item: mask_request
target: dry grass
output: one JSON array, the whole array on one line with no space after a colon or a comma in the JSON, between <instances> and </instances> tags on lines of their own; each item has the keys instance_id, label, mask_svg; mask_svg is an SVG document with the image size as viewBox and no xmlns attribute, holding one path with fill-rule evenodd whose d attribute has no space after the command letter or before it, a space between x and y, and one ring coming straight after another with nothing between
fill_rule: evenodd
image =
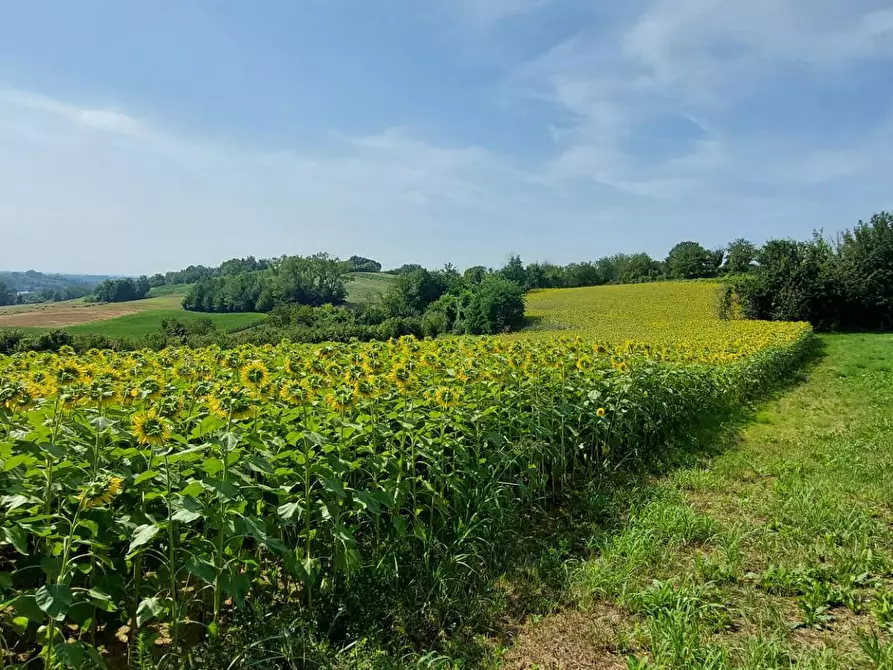
<instances>
[{"instance_id":1,"label":"dry grass","mask_svg":"<svg viewBox=\"0 0 893 670\"><path fill-rule=\"evenodd\" d=\"M169 295L160 297L121 303L92 304L79 300L0 309L0 328L54 328L72 326L101 321L147 311L174 309L179 308L182 295Z\"/></svg>"}]
</instances>

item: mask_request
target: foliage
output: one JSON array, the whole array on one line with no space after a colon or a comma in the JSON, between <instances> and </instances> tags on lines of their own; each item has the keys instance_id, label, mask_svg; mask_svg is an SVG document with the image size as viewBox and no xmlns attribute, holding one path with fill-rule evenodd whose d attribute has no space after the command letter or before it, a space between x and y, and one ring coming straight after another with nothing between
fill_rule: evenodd
<instances>
[{"instance_id":1,"label":"foliage","mask_svg":"<svg viewBox=\"0 0 893 670\"><path fill-rule=\"evenodd\" d=\"M307 257L293 256L280 258L270 262L270 267L258 271L221 273L198 281L189 290L183 300L183 307L188 310L210 312L268 312L278 304L304 304L317 305L342 303L346 296L346 283L351 278L344 275L344 266L339 260L322 253Z\"/></svg>"},{"instance_id":2,"label":"foliage","mask_svg":"<svg viewBox=\"0 0 893 670\"><path fill-rule=\"evenodd\" d=\"M124 302L143 299L148 295L150 288L148 280L144 275L136 280L128 278L112 280L106 280L100 283L96 288L93 294L93 299L100 302L106 302L110 303L119 302Z\"/></svg>"},{"instance_id":3,"label":"foliage","mask_svg":"<svg viewBox=\"0 0 893 670\"><path fill-rule=\"evenodd\" d=\"M356 255L352 256L345 262L347 272L367 272L376 273L381 272L382 267L381 263L371 259Z\"/></svg>"},{"instance_id":4,"label":"foliage","mask_svg":"<svg viewBox=\"0 0 893 670\"><path fill-rule=\"evenodd\" d=\"M17 295L10 290L9 290L6 284L0 279L0 306L4 306L8 305L15 304Z\"/></svg>"},{"instance_id":5,"label":"foliage","mask_svg":"<svg viewBox=\"0 0 893 670\"><path fill-rule=\"evenodd\" d=\"M471 334L489 334L505 332L518 329L524 324L524 292L516 283L497 277L489 277L480 283L472 295L464 314L458 312L454 323L464 323L461 331Z\"/></svg>"},{"instance_id":6,"label":"foliage","mask_svg":"<svg viewBox=\"0 0 893 670\"><path fill-rule=\"evenodd\" d=\"M441 272L434 272L420 268L401 273L390 285L383 298L383 303L387 311L391 316L400 317L420 317L430 305L440 298L448 289L447 277Z\"/></svg>"},{"instance_id":7,"label":"foliage","mask_svg":"<svg viewBox=\"0 0 893 670\"><path fill-rule=\"evenodd\" d=\"M0 285L5 285L7 293L0 289L0 305L17 304L29 304L59 301L78 298L88 295L105 277L77 275L46 274L32 270L24 272L0 272Z\"/></svg>"},{"instance_id":8,"label":"foliage","mask_svg":"<svg viewBox=\"0 0 893 670\"><path fill-rule=\"evenodd\" d=\"M602 471L659 447L702 416L750 398L796 365L809 330L801 324L718 324L714 340L704 339L703 322L683 326L692 344L600 340L593 336L600 319L579 311L574 336L455 337L420 342L412 338L365 344L245 346L232 350L178 348L157 352L29 354L0 359L0 485L4 507L2 553L10 577L1 583L11 617L5 620L7 644L17 653L40 654L48 668L63 664L71 653L91 654L124 625L131 653L162 624L167 652L185 666L197 636L226 637L226 623L253 601L301 603L302 617L352 629L373 617L401 615L404 626L449 628L457 623L456 603L477 587L523 514L577 476ZM65 643L73 624L90 633ZM494 294L506 285L495 279Z\"/></svg>"},{"instance_id":9,"label":"foliage","mask_svg":"<svg viewBox=\"0 0 893 670\"><path fill-rule=\"evenodd\" d=\"M751 274L734 280L731 285L745 317L750 319L810 321L817 329L830 329L841 325L841 307L845 300L836 266L835 252L821 237L817 236L811 241L771 240L758 252L758 266Z\"/></svg>"},{"instance_id":10,"label":"foliage","mask_svg":"<svg viewBox=\"0 0 893 670\"><path fill-rule=\"evenodd\" d=\"M723 252L712 253L696 242L690 241L684 241L675 245L668 254L666 261L667 272L670 277L676 279L695 279L715 276L723 258Z\"/></svg>"},{"instance_id":11,"label":"foliage","mask_svg":"<svg viewBox=\"0 0 893 670\"><path fill-rule=\"evenodd\" d=\"M725 273L734 275L743 274L750 272L756 259L758 250L756 246L746 239L740 238L730 243L726 251L726 259L722 269Z\"/></svg>"},{"instance_id":12,"label":"foliage","mask_svg":"<svg viewBox=\"0 0 893 670\"><path fill-rule=\"evenodd\" d=\"M422 269L422 266L418 264L414 264L405 264L397 268L388 271L388 274L398 275Z\"/></svg>"},{"instance_id":13,"label":"foliage","mask_svg":"<svg viewBox=\"0 0 893 670\"><path fill-rule=\"evenodd\" d=\"M842 235L837 255L837 270L845 300L841 321L849 327L888 330L893 326L893 213L882 212L873 216L868 223L860 221L852 231L847 231Z\"/></svg>"}]
</instances>

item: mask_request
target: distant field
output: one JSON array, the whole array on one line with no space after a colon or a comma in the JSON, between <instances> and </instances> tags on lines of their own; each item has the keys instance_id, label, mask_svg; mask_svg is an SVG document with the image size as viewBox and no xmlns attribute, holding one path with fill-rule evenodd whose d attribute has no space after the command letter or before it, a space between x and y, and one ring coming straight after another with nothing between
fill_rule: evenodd
<instances>
[{"instance_id":1,"label":"distant field","mask_svg":"<svg viewBox=\"0 0 893 670\"><path fill-rule=\"evenodd\" d=\"M173 295L177 295L182 299L183 296L193 284L174 284L172 285L167 285L155 287L150 289L149 296L150 298L155 297L159 297Z\"/></svg>"},{"instance_id":2,"label":"distant field","mask_svg":"<svg viewBox=\"0 0 893 670\"><path fill-rule=\"evenodd\" d=\"M220 314L207 314L184 311L181 306L182 298L190 285L173 285L153 288L148 299L121 303L91 304L81 299L63 302L3 308L0 312L0 328L20 328L30 330L44 330L62 328L72 333L102 334L112 337L132 337L144 335L158 330L163 319L174 318L187 323L202 317L209 317L218 330L230 331L246 328L260 323L265 315L254 313Z\"/></svg>"},{"instance_id":3,"label":"distant field","mask_svg":"<svg viewBox=\"0 0 893 670\"><path fill-rule=\"evenodd\" d=\"M172 318L187 324L204 317L210 318L219 331L231 331L244 329L262 323L265 315L256 313L212 314L189 312L182 310L167 310L159 309L132 314L120 317L66 328L70 333L100 334L112 337L132 337L145 335L157 331L164 319Z\"/></svg>"},{"instance_id":4,"label":"distant field","mask_svg":"<svg viewBox=\"0 0 893 670\"><path fill-rule=\"evenodd\" d=\"M132 314L150 311L179 309L181 298L178 294L129 302L98 304L91 304L81 300L27 306L0 312L0 328L58 328L103 321Z\"/></svg>"},{"instance_id":5,"label":"distant field","mask_svg":"<svg viewBox=\"0 0 893 670\"><path fill-rule=\"evenodd\" d=\"M55 303L15 306L0 308L0 328L18 328L36 331L61 328L73 333L101 334L113 337L132 337L144 335L158 330L163 319L175 318L185 323L204 317L209 317L218 330L228 331L244 329L258 324L263 321L265 315L257 313L213 314L189 312L182 309L181 302L190 285L181 284L153 288L146 299L122 303L92 304L80 299ZM395 276L381 273L355 273L356 280L347 283L348 293L347 300L349 304L362 305L385 292Z\"/></svg>"},{"instance_id":6,"label":"distant field","mask_svg":"<svg viewBox=\"0 0 893 670\"><path fill-rule=\"evenodd\" d=\"M356 305L362 305L369 301L383 294L394 280L396 275L381 273L371 273L360 272L351 274L355 279L347 283L347 302Z\"/></svg>"}]
</instances>

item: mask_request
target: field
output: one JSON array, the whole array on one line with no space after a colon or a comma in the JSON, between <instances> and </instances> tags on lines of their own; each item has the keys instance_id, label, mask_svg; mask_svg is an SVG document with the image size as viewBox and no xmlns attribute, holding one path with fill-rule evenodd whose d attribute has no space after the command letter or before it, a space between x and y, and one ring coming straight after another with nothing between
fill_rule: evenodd
<instances>
[{"instance_id":1,"label":"field","mask_svg":"<svg viewBox=\"0 0 893 670\"><path fill-rule=\"evenodd\" d=\"M659 466L594 481L574 500L544 540L558 550L528 557L523 580L515 575L512 582L522 584L530 619L512 645L498 655L504 668L612 668L887 670L893 666L893 482L888 475L893 464L893 335L821 335L819 355L786 393L719 426L709 425L665 455Z\"/></svg>"},{"instance_id":2,"label":"field","mask_svg":"<svg viewBox=\"0 0 893 670\"><path fill-rule=\"evenodd\" d=\"M163 319L174 318L186 323L202 317L210 318L218 330L237 330L249 327L263 321L264 315L255 313L233 314L202 314L183 310L180 303L188 285L177 285L160 287L152 290L149 298L130 302L93 304L78 300L27 306L0 308L0 328L19 328L36 331L61 328L73 333L99 334L114 337L137 337L158 331Z\"/></svg>"},{"instance_id":3,"label":"field","mask_svg":"<svg viewBox=\"0 0 893 670\"><path fill-rule=\"evenodd\" d=\"M396 275L381 273L358 272L350 274L354 279L347 283L347 303L355 305L362 305L376 298L386 291L387 288L394 279Z\"/></svg>"},{"instance_id":4,"label":"field","mask_svg":"<svg viewBox=\"0 0 893 670\"><path fill-rule=\"evenodd\" d=\"M0 490L4 495L6 634L10 654L22 660L40 652L47 667L101 653L113 660L144 654L177 667L195 661L194 653L219 653L247 664L268 653L239 621L262 605L294 618L287 627L306 631L301 654L324 652L314 641L319 629L349 645L349 633L375 622L384 638L419 631L428 642L446 641L433 631L454 631L458 641L471 620L467 606L489 584L524 520L586 483L634 462L650 460L711 417L720 420L790 376L803 360L813 336L807 324L720 322L711 316L711 291L695 283L540 293L530 297L537 328L520 336L397 341L344 345L290 345L158 352L29 354L0 359L5 440L0 443Z\"/></svg>"},{"instance_id":5,"label":"field","mask_svg":"<svg viewBox=\"0 0 893 670\"><path fill-rule=\"evenodd\" d=\"M75 334L82 333L105 335L111 337L137 337L158 331L163 319L174 318L186 323L205 316L210 318L218 330L233 331L248 328L262 322L265 315L256 313L206 314L184 311L180 303L190 285L172 285L153 288L148 299L122 303L92 304L81 299L54 303L5 307L0 308L0 329L9 328L39 331L61 328ZM393 279L392 275L381 273L354 273L355 279L347 284L348 291L347 304L362 305L382 294Z\"/></svg>"}]
</instances>

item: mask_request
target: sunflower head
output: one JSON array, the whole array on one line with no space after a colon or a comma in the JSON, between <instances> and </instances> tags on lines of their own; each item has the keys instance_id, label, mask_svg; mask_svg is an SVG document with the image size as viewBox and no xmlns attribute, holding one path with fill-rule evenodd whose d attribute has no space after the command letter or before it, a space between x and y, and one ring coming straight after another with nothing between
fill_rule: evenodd
<instances>
[{"instance_id":1,"label":"sunflower head","mask_svg":"<svg viewBox=\"0 0 893 670\"><path fill-rule=\"evenodd\" d=\"M123 478L112 476L101 481L93 483L80 495L80 504L84 509L88 509L108 505L112 500L122 490Z\"/></svg>"},{"instance_id":2,"label":"sunflower head","mask_svg":"<svg viewBox=\"0 0 893 670\"><path fill-rule=\"evenodd\" d=\"M247 418L252 415L255 403L248 392L241 388L227 387L216 387L208 397L208 404L212 413L221 418L227 420L231 419L236 420Z\"/></svg>"},{"instance_id":3,"label":"sunflower head","mask_svg":"<svg viewBox=\"0 0 893 670\"><path fill-rule=\"evenodd\" d=\"M441 408L448 408L457 405L460 399L458 390L448 387L443 386L436 389L433 395L434 400Z\"/></svg>"},{"instance_id":4,"label":"sunflower head","mask_svg":"<svg viewBox=\"0 0 893 670\"><path fill-rule=\"evenodd\" d=\"M279 396L284 401L292 405L301 406L307 404L312 399L312 392L299 382L288 381L284 384L280 390Z\"/></svg>"},{"instance_id":5,"label":"sunflower head","mask_svg":"<svg viewBox=\"0 0 893 670\"><path fill-rule=\"evenodd\" d=\"M600 418L605 416L606 414L606 409L603 407L599 407L596 411L596 415Z\"/></svg>"},{"instance_id":6,"label":"sunflower head","mask_svg":"<svg viewBox=\"0 0 893 670\"><path fill-rule=\"evenodd\" d=\"M244 386L256 390L260 390L269 385L270 379L270 372L262 361L256 360L251 361L241 369L240 377Z\"/></svg>"},{"instance_id":7,"label":"sunflower head","mask_svg":"<svg viewBox=\"0 0 893 670\"><path fill-rule=\"evenodd\" d=\"M160 445L166 442L170 438L171 432L171 428L169 424L154 408L145 412L136 413L132 420L132 432L141 444L146 445Z\"/></svg>"},{"instance_id":8,"label":"sunflower head","mask_svg":"<svg viewBox=\"0 0 893 670\"><path fill-rule=\"evenodd\" d=\"M326 397L326 402L331 408L340 413L343 413L353 406L354 402L353 388L340 387L332 390Z\"/></svg>"},{"instance_id":9,"label":"sunflower head","mask_svg":"<svg viewBox=\"0 0 893 670\"><path fill-rule=\"evenodd\" d=\"M378 386L376 378L371 376L363 378L357 380L354 385L354 394L360 398L367 399L375 396L378 390Z\"/></svg>"}]
</instances>

